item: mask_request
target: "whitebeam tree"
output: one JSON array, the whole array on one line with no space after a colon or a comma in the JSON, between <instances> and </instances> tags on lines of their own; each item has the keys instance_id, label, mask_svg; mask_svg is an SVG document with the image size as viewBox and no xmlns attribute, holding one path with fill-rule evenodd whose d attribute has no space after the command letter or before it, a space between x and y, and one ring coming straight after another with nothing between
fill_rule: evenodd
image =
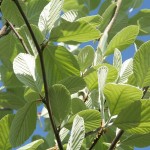
<instances>
[{"instance_id":1,"label":"whitebeam tree","mask_svg":"<svg viewBox=\"0 0 150 150\"><path fill-rule=\"evenodd\" d=\"M131 11L141 5L144 0L50 0L0 0L1 19L3 26L0 31L0 78L1 82L0 93L0 150L9 150L13 148L20 150L86 150L132 150L136 147L145 147L150 145L150 113L150 41L145 42L138 39L138 36L150 35L150 10L146 9L140 10L135 16L129 17ZM48 132L48 136L36 135L32 134L39 122L39 117L45 118L41 124L45 126L45 131ZM133 44L135 51L134 57L122 62L122 56L121 52ZM108 55L113 55L113 64L108 64L107 59ZM82 49L80 45L89 41L93 41L93 46L87 44ZM42 111L37 113L37 107L42 107ZM27 146L23 143L28 140ZM97 14L91 16L95 11ZM32 141L27 139L32 138Z\"/></svg>"}]
</instances>

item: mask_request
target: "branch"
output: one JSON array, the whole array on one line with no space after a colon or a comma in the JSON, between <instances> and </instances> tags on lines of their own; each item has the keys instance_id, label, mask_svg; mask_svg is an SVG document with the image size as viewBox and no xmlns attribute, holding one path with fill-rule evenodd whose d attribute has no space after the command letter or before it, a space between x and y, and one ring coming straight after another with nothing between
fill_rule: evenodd
<instances>
[{"instance_id":1,"label":"branch","mask_svg":"<svg viewBox=\"0 0 150 150\"><path fill-rule=\"evenodd\" d=\"M17 37L21 43L25 51L25 52L30 54L30 53L23 39L14 27L11 23L12 22L10 22L7 20L6 20L10 27Z\"/></svg>"},{"instance_id":2,"label":"branch","mask_svg":"<svg viewBox=\"0 0 150 150\"><path fill-rule=\"evenodd\" d=\"M104 44L102 43L104 38L105 38L105 34L106 36L111 29L117 17L121 6L122 0L118 0L116 5L117 5L116 9L112 18L108 25L105 29L102 36L99 41L98 46L100 48L102 47L100 46Z\"/></svg>"},{"instance_id":3,"label":"branch","mask_svg":"<svg viewBox=\"0 0 150 150\"><path fill-rule=\"evenodd\" d=\"M13 0L17 7L25 22L30 33L34 43L39 55L40 62L42 74L44 84L45 96L46 101L44 102L48 110L49 115L50 117L50 121L52 125L53 130L58 144L60 150L63 150L63 147L60 139L59 134L57 130L56 123L55 125L54 119L52 114L52 110L49 101L50 103L50 100L48 92L48 87L46 77L45 67L44 65L43 54L40 47L38 43L31 27L28 20L21 7L18 1L19 0Z\"/></svg>"},{"instance_id":4,"label":"branch","mask_svg":"<svg viewBox=\"0 0 150 150\"><path fill-rule=\"evenodd\" d=\"M121 129L115 138L112 142L111 145L108 150L114 150L115 147L117 143L123 134L125 132L122 130Z\"/></svg>"},{"instance_id":5,"label":"branch","mask_svg":"<svg viewBox=\"0 0 150 150\"><path fill-rule=\"evenodd\" d=\"M105 128L100 128L100 130L98 132L97 136L94 140L90 148L88 149L91 150L92 150L99 140L103 134L104 132L105 134Z\"/></svg>"}]
</instances>

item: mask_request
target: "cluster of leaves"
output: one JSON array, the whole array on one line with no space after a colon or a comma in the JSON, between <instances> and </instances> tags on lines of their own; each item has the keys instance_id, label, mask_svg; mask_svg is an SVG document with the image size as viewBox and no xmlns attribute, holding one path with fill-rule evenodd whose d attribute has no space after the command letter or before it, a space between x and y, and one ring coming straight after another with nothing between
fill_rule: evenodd
<instances>
[{"instance_id":1,"label":"cluster of leaves","mask_svg":"<svg viewBox=\"0 0 150 150\"><path fill-rule=\"evenodd\" d=\"M150 41L144 42L137 39L137 36L146 35L150 35L150 26L149 22L150 10L146 9L142 10L133 17L129 18L128 10L141 6L142 0L122 0L122 4L116 19L107 36L103 34L107 26L111 20L118 4L112 0L105 0L102 4L101 0L50 0L20 0L19 4L30 24L32 30L41 49L47 82L48 88L48 93L45 92L41 63L41 59L33 37L26 24L14 0L3 0L1 4L1 9L3 21L8 23L11 31L0 38L0 79L2 83L0 90L0 149L9 149L20 146L31 136L36 127L38 117L37 106L43 107L40 117L45 117L45 129L48 133L47 137L43 137L39 135L32 136L33 142L17 149L22 150L57 148L57 144L51 124L49 120L48 105L50 106L59 137L64 148L68 150L90 149L91 146L97 135L100 138L93 149L108 149L119 130L124 131L123 135L116 144L116 149L132 150L134 146L143 147L150 145L150 141L146 140L150 138L150 92L149 88L150 84ZM134 43L135 46L135 56L123 62L121 52ZM103 36L101 43L103 43L95 49L89 45L81 48L79 44L90 41L94 41L96 45ZM113 64L109 64L105 59L113 53ZM95 16L88 15L97 8L98 12ZM49 100L45 99L46 94L48 94Z\"/></svg>"}]
</instances>

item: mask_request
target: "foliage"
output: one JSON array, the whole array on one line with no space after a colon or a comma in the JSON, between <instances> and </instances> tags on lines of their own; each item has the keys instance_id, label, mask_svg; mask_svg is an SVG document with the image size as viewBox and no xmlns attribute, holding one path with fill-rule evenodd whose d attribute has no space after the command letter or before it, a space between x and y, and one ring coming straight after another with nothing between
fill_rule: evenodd
<instances>
[{"instance_id":1,"label":"foliage","mask_svg":"<svg viewBox=\"0 0 150 150\"><path fill-rule=\"evenodd\" d=\"M150 127L150 41L146 42L139 40L138 36L150 35L150 23L148 23L150 11L149 9L141 10L131 18L129 13L132 9L137 8L142 4L143 0L106 0L104 1L98 0L4 0L0 2L0 9L2 16L3 27L0 31L0 78L1 82L0 93L0 149L7 150L14 148L20 150L62 149L73 150L88 149L103 150L107 149L111 150L115 148L119 150L130 150L135 147L144 147L150 145ZM134 57L128 59L123 62L122 52L132 45L136 46ZM32 134L39 122L44 125L44 129L48 134L44 137ZM110 54L113 56L113 63L108 63ZM27 139L29 144L23 145ZM40 113L37 108L43 108ZM41 117L44 121L40 122ZM28 139L32 137L32 141ZM90 46L91 41L93 42Z\"/></svg>"}]
</instances>

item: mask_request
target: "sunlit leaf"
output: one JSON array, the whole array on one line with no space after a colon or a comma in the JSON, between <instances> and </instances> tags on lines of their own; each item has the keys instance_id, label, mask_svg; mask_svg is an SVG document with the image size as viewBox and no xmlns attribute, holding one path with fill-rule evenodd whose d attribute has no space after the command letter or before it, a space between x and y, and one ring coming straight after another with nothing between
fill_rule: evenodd
<instances>
[{"instance_id":1,"label":"sunlit leaf","mask_svg":"<svg viewBox=\"0 0 150 150\"><path fill-rule=\"evenodd\" d=\"M103 20L102 21L101 25L100 26L100 30L102 33L111 20L113 15L113 13L116 7L116 3L111 3L113 4L110 4L108 8L105 10L104 11L102 15Z\"/></svg>"},{"instance_id":2,"label":"sunlit leaf","mask_svg":"<svg viewBox=\"0 0 150 150\"><path fill-rule=\"evenodd\" d=\"M87 23L84 21L69 22L65 21L66 22L61 23L59 26L52 29L50 37L50 41L59 42L65 42L70 43L70 44L74 42L76 43L85 42L97 39L100 37L100 32L98 30L88 23Z\"/></svg>"},{"instance_id":3,"label":"sunlit leaf","mask_svg":"<svg viewBox=\"0 0 150 150\"><path fill-rule=\"evenodd\" d=\"M11 124L14 117L13 115L7 115L1 119L0 122L0 149L3 150L8 150L12 148L12 147L9 140L9 133Z\"/></svg>"},{"instance_id":4,"label":"sunlit leaf","mask_svg":"<svg viewBox=\"0 0 150 150\"><path fill-rule=\"evenodd\" d=\"M36 70L35 65L35 58L31 55L23 53L21 53L14 59L13 66L14 72L19 80L27 86L28 86L34 90L38 92L42 91L41 90L42 82Z\"/></svg>"},{"instance_id":5,"label":"sunlit leaf","mask_svg":"<svg viewBox=\"0 0 150 150\"><path fill-rule=\"evenodd\" d=\"M93 16L89 16L83 17L78 19L77 21L84 21L88 23L95 28L99 26L100 26L101 23L103 19L101 16L97 15L91 15Z\"/></svg>"},{"instance_id":6,"label":"sunlit leaf","mask_svg":"<svg viewBox=\"0 0 150 150\"><path fill-rule=\"evenodd\" d=\"M45 141L42 139L38 139L40 140L37 140L26 145L16 150L37 150L35 149Z\"/></svg>"},{"instance_id":7,"label":"sunlit leaf","mask_svg":"<svg viewBox=\"0 0 150 150\"><path fill-rule=\"evenodd\" d=\"M74 119L71 131L71 135L70 137L67 145L67 149L65 150L80 150L82 144L85 136L85 135L84 119L83 118L77 115Z\"/></svg>"},{"instance_id":8,"label":"sunlit leaf","mask_svg":"<svg viewBox=\"0 0 150 150\"><path fill-rule=\"evenodd\" d=\"M149 139L150 137L150 133L147 134L137 134L129 136L129 137L121 142L121 144L126 145L130 145L138 147L146 147L150 145L150 141L146 139Z\"/></svg>"},{"instance_id":9,"label":"sunlit leaf","mask_svg":"<svg viewBox=\"0 0 150 150\"><path fill-rule=\"evenodd\" d=\"M106 82L107 83L115 81L118 75L117 69L111 65L107 64L101 64L103 65L98 65L93 68L90 70L89 71L85 76L84 78L88 88L91 90L92 90L98 87L98 82L97 69L103 66L106 66L108 69L108 73L107 77Z\"/></svg>"},{"instance_id":10,"label":"sunlit leaf","mask_svg":"<svg viewBox=\"0 0 150 150\"><path fill-rule=\"evenodd\" d=\"M139 32L139 27L134 25L130 25L132 26L129 26L123 29L115 35L111 41L110 42L107 48L107 50L105 54L106 56L113 53L115 49L116 48L117 48L121 51L123 50L132 44L133 44Z\"/></svg>"},{"instance_id":11,"label":"sunlit leaf","mask_svg":"<svg viewBox=\"0 0 150 150\"><path fill-rule=\"evenodd\" d=\"M10 130L10 141L13 147L16 147L24 143L30 136L33 132L36 127L36 120L37 116L36 111L36 102L34 101L28 103L18 111L13 120Z\"/></svg>"},{"instance_id":12,"label":"sunlit leaf","mask_svg":"<svg viewBox=\"0 0 150 150\"><path fill-rule=\"evenodd\" d=\"M129 85L113 84L107 84L104 89L104 94L110 110L111 115L116 115L124 108L125 108L130 105L133 101L140 100L142 96L143 92L137 88Z\"/></svg>"},{"instance_id":13,"label":"sunlit leaf","mask_svg":"<svg viewBox=\"0 0 150 150\"><path fill-rule=\"evenodd\" d=\"M99 126L100 128L101 117L100 112L96 110L88 109L89 110L84 110L79 112L75 115L70 118L69 121L65 126L65 127L70 129L73 122L73 118L74 119L76 115L78 115L84 119L85 127L86 132L94 130L98 128Z\"/></svg>"},{"instance_id":14,"label":"sunlit leaf","mask_svg":"<svg viewBox=\"0 0 150 150\"><path fill-rule=\"evenodd\" d=\"M117 49L115 49L114 54L113 62L113 66L115 66L118 71L119 72L120 72L122 65L122 57L121 52Z\"/></svg>"},{"instance_id":15,"label":"sunlit leaf","mask_svg":"<svg viewBox=\"0 0 150 150\"><path fill-rule=\"evenodd\" d=\"M149 86L150 84L150 58L149 60L150 52L150 41L149 41L145 43L139 48L139 49L135 55L133 61L133 69L134 75L136 79L138 86L142 87Z\"/></svg>"},{"instance_id":16,"label":"sunlit leaf","mask_svg":"<svg viewBox=\"0 0 150 150\"><path fill-rule=\"evenodd\" d=\"M78 61L80 68L81 71L84 72L84 70L91 66L93 62L94 58L94 50L91 46L87 46L85 47L79 52L78 57Z\"/></svg>"},{"instance_id":17,"label":"sunlit leaf","mask_svg":"<svg viewBox=\"0 0 150 150\"><path fill-rule=\"evenodd\" d=\"M128 77L133 73L133 59L131 58L129 59L128 59L124 62L123 62L120 72L118 82L121 83L126 83L128 81Z\"/></svg>"},{"instance_id":18,"label":"sunlit leaf","mask_svg":"<svg viewBox=\"0 0 150 150\"><path fill-rule=\"evenodd\" d=\"M133 103L121 111L114 123L115 126L133 134L148 134L150 131L150 108L150 101L148 100L140 100L133 102Z\"/></svg>"},{"instance_id":19,"label":"sunlit leaf","mask_svg":"<svg viewBox=\"0 0 150 150\"><path fill-rule=\"evenodd\" d=\"M49 33L51 30L55 25L57 20L59 19L63 3L63 0L51 0L44 8L40 15L38 25L40 30L45 34L48 30Z\"/></svg>"},{"instance_id":20,"label":"sunlit leaf","mask_svg":"<svg viewBox=\"0 0 150 150\"><path fill-rule=\"evenodd\" d=\"M65 20L69 22L73 22L77 20L79 15L79 12L76 10L71 10L67 12L62 15L61 17Z\"/></svg>"}]
</instances>

